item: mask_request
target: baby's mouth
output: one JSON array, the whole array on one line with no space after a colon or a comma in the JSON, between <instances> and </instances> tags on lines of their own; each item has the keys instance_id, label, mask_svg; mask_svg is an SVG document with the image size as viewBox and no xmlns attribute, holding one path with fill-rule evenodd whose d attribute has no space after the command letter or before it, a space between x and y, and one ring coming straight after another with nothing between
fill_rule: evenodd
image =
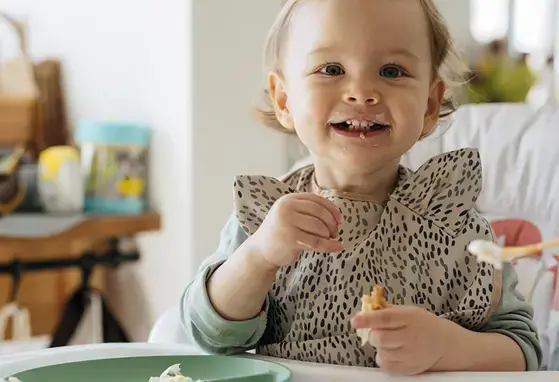
<instances>
[{"instance_id":1,"label":"baby's mouth","mask_svg":"<svg viewBox=\"0 0 559 382\"><path fill-rule=\"evenodd\" d=\"M377 132L390 129L391 125L386 123L382 123L374 121L352 120L348 120L342 122L330 124L333 128L344 131L357 133L362 132Z\"/></svg>"}]
</instances>

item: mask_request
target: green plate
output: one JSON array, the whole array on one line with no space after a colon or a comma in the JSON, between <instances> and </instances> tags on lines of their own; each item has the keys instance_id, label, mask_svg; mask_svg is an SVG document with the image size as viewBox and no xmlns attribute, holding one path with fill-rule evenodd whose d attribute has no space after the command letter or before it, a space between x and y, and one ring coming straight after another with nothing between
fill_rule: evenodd
<instances>
[{"instance_id":1,"label":"green plate","mask_svg":"<svg viewBox=\"0 0 559 382\"><path fill-rule=\"evenodd\" d=\"M226 381L237 381L264 382L291 382L291 370L281 365L270 362L241 357L197 355L195 356L152 356L104 359L69 363L37 368L13 375L23 382L148 382L151 377L157 377L171 365L180 364L182 374L193 379L210 380L222 378ZM258 377L250 378L246 377L257 374L264 374Z\"/></svg>"}]
</instances>

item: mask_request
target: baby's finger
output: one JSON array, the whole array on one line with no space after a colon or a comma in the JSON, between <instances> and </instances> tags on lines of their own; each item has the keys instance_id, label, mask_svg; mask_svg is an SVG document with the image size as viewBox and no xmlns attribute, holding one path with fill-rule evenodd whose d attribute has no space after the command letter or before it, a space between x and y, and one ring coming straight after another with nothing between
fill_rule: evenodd
<instances>
[{"instance_id":1,"label":"baby's finger","mask_svg":"<svg viewBox=\"0 0 559 382\"><path fill-rule=\"evenodd\" d=\"M320 252L333 253L339 252L343 250L343 245L338 241L334 239L328 239L324 238L304 232L305 231L300 231L299 236L296 240L302 249Z\"/></svg>"},{"instance_id":2,"label":"baby's finger","mask_svg":"<svg viewBox=\"0 0 559 382\"><path fill-rule=\"evenodd\" d=\"M328 229L330 234L329 238L337 238L339 230L338 224L335 218L328 209L325 208L320 204L312 200L298 200L294 205L295 211L302 215L306 215L314 217L320 219Z\"/></svg>"},{"instance_id":3,"label":"baby's finger","mask_svg":"<svg viewBox=\"0 0 559 382\"><path fill-rule=\"evenodd\" d=\"M370 312L359 313L350 321L354 329L366 329L377 330L400 329L407 326L407 322L401 318L403 316L396 313L397 308L389 308Z\"/></svg>"},{"instance_id":4,"label":"baby's finger","mask_svg":"<svg viewBox=\"0 0 559 382\"><path fill-rule=\"evenodd\" d=\"M369 332L369 336L368 340L371 345L379 350L393 351L395 352L403 348L405 344L405 339L403 336L402 330L396 329L392 329L390 330L372 330Z\"/></svg>"},{"instance_id":5,"label":"baby's finger","mask_svg":"<svg viewBox=\"0 0 559 382\"><path fill-rule=\"evenodd\" d=\"M338 225L342 223L343 219L342 215L338 208L334 203L327 199L321 196L315 194L309 193L302 193L298 195L302 200L306 200L311 201L318 204L329 211L335 220Z\"/></svg>"},{"instance_id":6,"label":"baby's finger","mask_svg":"<svg viewBox=\"0 0 559 382\"><path fill-rule=\"evenodd\" d=\"M297 214L294 220L295 227L307 233L321 237L327 239L333 238L329 229L323 221L316 217L308 215L302 214Z\"/></svg>"},{"instance_id":7,"label":"baby's finger","mask_svg":"<svg viewBox=\"0 0 559 382\"><path fill-rule=\"evenodd\" d=\"M406 371L406 363L400 360L396 360L388 358L386 354L382 352L377 352L375 360L380 369L383 371L391 374L400 375L406 374L405 369Z\"/></svg>"}]
</instances>

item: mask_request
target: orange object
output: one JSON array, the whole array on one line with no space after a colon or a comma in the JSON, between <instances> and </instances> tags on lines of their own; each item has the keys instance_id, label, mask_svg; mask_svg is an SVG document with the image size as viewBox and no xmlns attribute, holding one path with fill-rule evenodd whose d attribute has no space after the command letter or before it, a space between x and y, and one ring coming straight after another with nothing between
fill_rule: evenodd
<instances>
[{"instance_id":1,"label":"orange object","mask_svg":"<svg viewBox=\"0 0 559 382\"><path fill-rule=\"evenodd\" d=\"M385 291L383 287L376 285L370 295L364 295L362 298L362 312L368 312L387 308L388 306L386 300Z\"/></svg>"},{"instance_id":2,"label":"orange object","mask_svg":"<svg viewBox=\"0 0 559 382\"><path fill-rule=\"evenodd\" d=\"M366 313L378 310L381 310L389 307L387 302L384 288L378 285L376 285L371 293L372 294L362 296L362 302L361 313ZM361 345L364 346L368 341L369 334L370 330L365 328L361 329L357 329L357 335L361 341Z\"/></svg>"}]
</instances>

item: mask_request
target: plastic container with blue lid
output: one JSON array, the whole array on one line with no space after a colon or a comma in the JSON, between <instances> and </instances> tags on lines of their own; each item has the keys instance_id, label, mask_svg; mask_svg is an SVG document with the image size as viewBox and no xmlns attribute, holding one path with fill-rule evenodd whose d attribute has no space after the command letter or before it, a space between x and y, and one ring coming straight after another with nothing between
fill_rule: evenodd
<instances>
[{"instance_id":1,"label":"plastic container with blue lid","mask_svg":"<svg viewBox=\"0 0 559 382\"><path fill-rule=\"evenodd\" d=\"M151 132L148 126L139 123L119 122L83 121L76 128L76 141L80 148L85 190L84 211L93 213L138 214L143 213L147 208L148 160L148 152Z\"/></svg>"}]
</instances>

